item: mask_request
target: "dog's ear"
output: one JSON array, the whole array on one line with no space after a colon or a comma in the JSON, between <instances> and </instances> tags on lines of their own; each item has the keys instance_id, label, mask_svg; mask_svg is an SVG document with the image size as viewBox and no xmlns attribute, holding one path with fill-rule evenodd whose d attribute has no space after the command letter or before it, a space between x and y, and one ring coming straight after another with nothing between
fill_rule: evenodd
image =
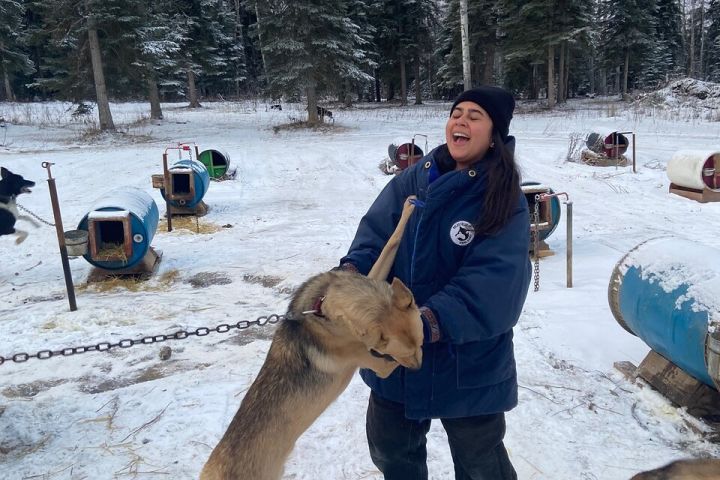
<instances>
[{"instance_id":1,"label":"dog's ear","mask_svg":"<svg viewBox=\"0 0 720 480\"><path fill-rule=\"evenodd\" d=\"M412 292L406 287L402 281L397 278L394 278L391 285L393 293L393 302L396 307L400 309L408 309L412 307L414 303L414 298Z\"/></svg>"},{"instance_id":2,"label":"dog's ear","mask_svg":"<svg viewBox=\"0 0 720 480\"><path fill-rule=\"evenodd\" d=\"M4 167L0 167L0 178L6 178L6 176L8 176L10 172Z\"/></svg>"}]
</instances>

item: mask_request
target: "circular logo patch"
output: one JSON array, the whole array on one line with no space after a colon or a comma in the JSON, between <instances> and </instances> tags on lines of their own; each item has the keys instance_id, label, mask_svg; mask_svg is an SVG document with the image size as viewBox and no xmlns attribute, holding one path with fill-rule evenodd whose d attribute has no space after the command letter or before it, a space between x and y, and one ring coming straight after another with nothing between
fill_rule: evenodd
<instances>
[{"instance_id":1,"label":"circular logo patch","mask_svg":"<svg viewBox=\"0 0 720 480\"><path fill-rule=\"evenodd\" d=\"M450 237L453 242L457 245L462 246L468 245L473 239L475 234L473 225L466 221L459 221L452 225L450 232Z\"/></svg>"}]
</instances>

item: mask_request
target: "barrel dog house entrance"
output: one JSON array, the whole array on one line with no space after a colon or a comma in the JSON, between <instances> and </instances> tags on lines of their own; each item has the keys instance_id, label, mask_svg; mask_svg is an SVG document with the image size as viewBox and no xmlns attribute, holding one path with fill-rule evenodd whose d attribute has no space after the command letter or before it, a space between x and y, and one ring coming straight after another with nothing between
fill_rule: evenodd
<instances>
[{"instance_id":1,"label":"barrel dog house entrance","mask_svg":"<svg viewBox=\"0 0 720 480\"><path fill-rule=\"evenodd\" d=\"M682 150L675 153L668 163L666 172L670 183L669 192L681 196L701 202L720 202L720 150Z\"/></svg>"},{"instance_id":2,"label":"barrel dog house entrance","mask_svg":"<svg viewBox=\"0 0 720 480\"><path fill-rule=\"evenodd\" d=\"M87 232L87 247L83 257L91 264L106 273L117 275L151 273L155 268L162 254L155 251L151 246L159 222L159 212L156 204L149 194L138 188L125 187L111 191L95 201L79 223L77 229Z\"/></svg>"},{"instance_id":3,"label":"barrel dog house entrance","mask_svg":"<svg viewBox=\"0 0 720 480\"><path fill-rule=\"evenodd\" d=\"M166 214L169 218L173 215L188 215L203 216L207 213L208 208L203 199L209 187L210 177L208 170L202 162L190 158L180 159L168 167L168 150L178 150L179 155L187 154L192 157L192 150L189 144L178 144L177 146L167 147L163 155L163 174L152 175L152 187L160 189L161 194L167 205L167 210Z\"/></svg>"}]
</instances>

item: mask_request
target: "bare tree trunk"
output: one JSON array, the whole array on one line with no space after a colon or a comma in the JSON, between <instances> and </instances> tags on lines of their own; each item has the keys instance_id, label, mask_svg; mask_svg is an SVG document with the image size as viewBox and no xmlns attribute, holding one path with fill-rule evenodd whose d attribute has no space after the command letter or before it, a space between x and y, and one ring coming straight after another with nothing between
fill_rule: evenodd
<instances>
[{"instance_id":1,"label":"bare tree trunk","mask_svg":"<svg viewBox=\"0 0 720 480\"><path fill-rule=\"evenodd\" d=\"M406 65L403 57L400 61L400 81L401 87L400 91L401 95L401 105L407 105L407 82Z\"/></svg>"},{"instance_id":2,"label":"bare tree trunk","mask_svg":"<svg viewBox=\"0 0 720 480\"><path fill-rule=\"evenodd\" d=\"M314 125L323 121L324 117L318 115L317 108L317 97L315 85L312 84L306 88L307 103L308 115L308 123Z\"/></svg>"},{"instance_id":3,"label":"bare tree trunk","mask_svg":"<svg viewBox=\"0 0 720 480\"><path fill-rule=\"evenodd\" d=\"M623 90L622 97L624 100L627 95L627 87L628 71L630 68L630 49L628 48L625 52L625 65L623 75Z\"/></svg>"},{"instance_id":4,"label":"bare tree trunk","mask_svg":"<svg viewBox=\"0 0 720 480\"><path fill-rule=\"evenodd\" d=\"M373 73L374 75L374 86L375 100L378 104L379 103L381 102L380 81L379 73L377 69L374 69Z\"/></svg>"},{"instance_id":5,"label":"bare tree trunk","mask_svg":"<svg viewBox=\"0 0 720 480\"><path fill-rule=\"evenodd\" d=\"M156 120L162 120L163 118L158 87L156 79L153 73L148 73L147 78L148 94L151 110L151 119Z\"/></svg>"},{"instance_id":6,"label":"bare tree trunk","mask_svg":"<svg viewBox=\"0 0 720 480\"><path fill-rule=\"evenodd\" d=\"M189 65L187 68L188 86L188 92L189 108L200 108L201 106L198 98L198 94L195 79L195 74L192 69Z\"/></svg>"},{"instance_id":7,"label":"bare tree trunk","mask_svg":"<svg viewBox=\"0 0 720 480\"><path fill-rule=\"evenodd\" d=\"M607 95L608 93L608 88L607 69L605 68L601 68L600 73L600 94L603 95Z\"/></svg>"},{"instance_id":8,"label":"bare tree trunk","mask_svg":"<svg viewBox=\"0 0 720 480\"><path fill-rule=\"evenodd\" d=\"M482 80L484 84L489 85L494 84L494 73L495 55L496 47L495 42L492 40L488 41L485 47L485 60L483 69Z\"/></svg>"},{"instance_id":9,"label":"bare tree trunk","mask_svg":"<svg viewBox=\"0 0 720 480\"><path fill-rule=\"evenodd\" d=\"M529 98L535 100L538 98L538 63L532 63L532 76L529 95Z\"/></svg>"},{"instance_id":10,"label":"bare tree trunk","mask_svg":"<svg viewBox=\"0 0 720 480\"><path fill-rule=\"evenodd\" d=\"M565 47L565 68L563 73L564 77L564 86L563 97L566 101L569 97L569 76L571 55L570 54L571 50L568 45L566 40L564 43Z\"/></svg>"},{"instance_id":11,"label":"bare tree trunk","mask_svg":"<svg viewBox=\"0 0 720 480\"><path fill-rule=\"evenodd\" d=\"M560 45L559 59L558 74L558 103L564 103L565 101L564 95L565 89L565 74L564 76L565 68L565 42L561 42Z\"/></svg>"},{"instance_id":12,"label":"bare tree trunk","mask_svg":"<svg viewBox=\"0 0 720 480\"><path fill-rule=\"evenodd\" d=\"M693 78L695 77L695 12L695 0L692 0L690 8L691 8L690 17L690 31L689 64L689 76Z\"/></svg>"},{"instance_id":13,"label":"bare tree trunk","mask_svg":"<svg viewBox=\"0 0 720 480\"><path fill-rule=\"evenodd\" d=\"M6 100L10 102L15 102L16 98L11 86L9 75L5 66L3 69L3 74L4 84L6 95ZM2 47L0 44L0 48Z\"/></svg>"},{"instance_id":14,"label":"bare tree trunk","mask_svg":"<svg viewBox=\"0 0 720 480\"><path fill-rule=\"evenodd\" d=\"M705 25L705 11L704 7L705 1L701 0L700 9L700 14L701 18L700 23L700 48L698 64L698 75L701 80L705 78L704 51L705 47L706 30Z\"/></svg>"},{"instance_id":15,"label":"bare tree trunk","mask_svg":"<svg viewBox=\"0 0 720 480\"><path fill-rule=\"evenodd\" d=\"M594 94L596 93L595 76L595 70L594 55L590 54L588 59L589 65L588 70L589 68L589 93Z\"/></svg>"},{"instance_id":16,"label":"bare tree trunk","mask_svg":"<svg viewBox=\"0 0 720 480\"><path fill-rule=\"evenodd\" d=\"M548 44L547 73L547 101L548 107L553 108L556 104L556 93L554 83L554 66L555 56L554 47L552 44Z\"/></svg>"},{"instance_id":17,"label":"bare tree trunk","mask_svg":"<svg viewBox=\"0 0 720 480\"><path fill-rule=\"evenodd\" d=\"M265 75L266 83L268 79L268 75L266 59L263 47L263 42L261 34L261 21L260 10L259 5L260 1L256 1L255 4L256 20L258 31L258 45L260 50L262 61L263 67L263 71Z\"/></svg>"},{"instance_id":18,"label":"bare tree trunk","mask_svg":"<svg viewBox=\"0 0 720 480\"><path fill-rule=\"evenodd\" d=\"M421 71L420 56L419 52L416 52L415 59L415 105L422 105L422 94Z\"/></svg>"},{"instance_id":19,"label":"bare tree trunk","mask_svg":"<svg viewBox=\"0 0 720 480\"><path fill-rule=\"evenodd\" d=\"M461 33L462 56L463 62L463 71L464 89L467 90L472 88L471 68L470 57L469 27L468 22L468 4L467 0L460 0L460 11Z\"/></svg>"},{"instance_id":20,"label":"bare tree trunk","mask_svg":"<svg viewBox=\"0 0 720 480\"><path fill-rule=\"evenodd\" d=\"M351 85L350 81L349 79L345 79L344 97L343 102L344 106L348 108L352 106Z\"/></svg>"},{"instance_id":21,"label":"bare tree trunk","mask_svg":"<svg viewBox=\"0 0 720 480\"><path fill-rule=\"evenodd\" d=\"M90 53L98 107L98 112L101 131L115 131L115 128L110 108L104 76L100 46L97 30L97 20L89 11L88 22L88 36Z\"/></svg>"},{"instance_id":22,"label":"bare tree trunk","mask_svg":"<svg viewBox=\"0 0 720 480\"><path fill-rule=\"evenodd\" d=\"M243 26L241 22L240 13L240 0L234 0L235 16L235 37L236 43L242 45L242 30ZM240 78L238 67L236 67L235 90L235 95L239 100L240 94ZM243 52L243 59L244 57L244 50Z\"/></svg>"}]
</instances>

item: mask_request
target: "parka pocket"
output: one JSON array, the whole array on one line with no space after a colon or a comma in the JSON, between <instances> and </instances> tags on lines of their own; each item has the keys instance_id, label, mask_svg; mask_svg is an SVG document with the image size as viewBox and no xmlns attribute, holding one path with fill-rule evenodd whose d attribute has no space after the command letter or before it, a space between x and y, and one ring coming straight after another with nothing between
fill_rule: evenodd
<instances>
[{"instance_id":1,"label":"parka pocket","mask_svg":"<svg viewBox=\"0 0 720 480\"><path fill-rule=\"evenodd\" d=\"M459 389L466 388L473 388L494 385L502 382L512 377L515 373L515 364L512 339L512 334L508 333L489 340L471 342L456 346L457 360L457 384Z\"/></svg>"}]
</instances>

